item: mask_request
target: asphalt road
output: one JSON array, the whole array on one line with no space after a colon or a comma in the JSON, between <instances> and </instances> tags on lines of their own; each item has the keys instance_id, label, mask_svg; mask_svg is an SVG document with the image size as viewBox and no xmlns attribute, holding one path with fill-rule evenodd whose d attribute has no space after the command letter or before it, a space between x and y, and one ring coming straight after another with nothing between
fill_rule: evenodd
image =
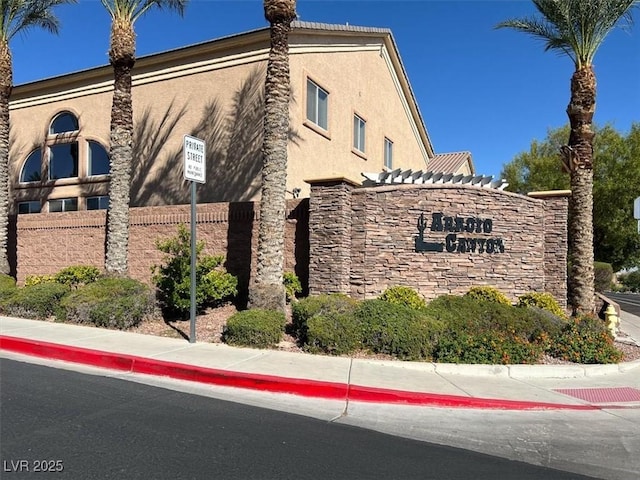
<instances>
[{"instance_id":1,"label":"asphalt road","mask_svg":"<svg viewBox=\"0 0 640 480\"><path fill-rule=\"evenodd\" d=\"M581 479L586 477L454 448L393 436L355 427L183 393L121 380L2 359L0 363L0 449L2 478L137 479L360 479Z\"/></svg>"},{"instance_id":2,"label":"asphalt road","mask_svg":"<svg viewBox=\"0 0 640 480\"><path fill-rule=\"evenodd\" d=\"M634 315L640 317L640 294L634 293L618 293L608 292L604 295L619 304L621 309L624 311Z\"/></svg>"}]
</instances>

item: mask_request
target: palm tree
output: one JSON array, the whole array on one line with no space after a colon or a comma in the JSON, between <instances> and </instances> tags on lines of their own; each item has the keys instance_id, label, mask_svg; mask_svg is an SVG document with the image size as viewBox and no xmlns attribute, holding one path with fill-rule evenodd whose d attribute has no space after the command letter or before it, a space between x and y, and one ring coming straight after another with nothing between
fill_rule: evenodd
<instances>
[{"instance_id":1,"label":"palm tree","mask_svg":"<svg viewBox=\"0 0 640 480\"><path fill-rule=\"evenodd\" d=\"M153 7L175 10L182 16L187 0L101 0L110 15L112 20L110 41L109 60L114 70L114 89L111 114L110 151L111 171L107 233L107 246L105 268L108 272L122 275L128 272L129 209L131 172L133 157L133 114L131 90L132 80L132 70L135 63L135 50L136 44L134 28L134 22Z\"/></svg>"},{"instance_id":2,"label":"palm tree","mask_svg":"<svg viewBox=\"0 0 640 480\"><path fill-rule=\"evenodd\" d=\"M296 0L264 0L264 14L270 25L270 47L265 86L265 111L264 124L262 180L256 278L250 289L249 300L251 307L285 311L285 291L283 285L284 241L286 176L289 121L290 80L289 73L288 38L292 22L296 17Z\"/></svg>"},{"instance_id":3,"label":"palm tree","mask_svg":"<svg viewBox=\"0 0 640 480\"><path fill-rule=\"evenodd\" d=\"M12 56L9 44L11 40L17 33L24 32L31 28L41 28L57 34L59 27L58 19L53 14L54 7L62 4L75 3L75 0L0 0L0 274L10 274L10 268L7 249L8 237L9 201L9 190L10 186L9 171L9 139L10 125L9 102L13 84Z\"/></svg>"},{"instance_id":4,"label":"palm tree","mask_svg":"<svg viewBox=\"0 0 640 480\"><path fill-rule=\"evenodd\" d=\"M568 144L561 148L564 166L570 173L572 195L570 201L569 229L570 249L570 282L569 301L574 313L592 313L594 309L593 228L593 144L594 134L592 123L595 110L596 88L596 79L593 67L593 61L595 54L609 32L623 20L630 23L632 19L631 10L638 5L638 0L532 0L541 17L509 20L498 24L496 28L511 28L531 35L545 42L545 50L554 50L571 58L576 68L571 79L571 96L567 109L571 129Z\"/></svg>"}]
</instances>

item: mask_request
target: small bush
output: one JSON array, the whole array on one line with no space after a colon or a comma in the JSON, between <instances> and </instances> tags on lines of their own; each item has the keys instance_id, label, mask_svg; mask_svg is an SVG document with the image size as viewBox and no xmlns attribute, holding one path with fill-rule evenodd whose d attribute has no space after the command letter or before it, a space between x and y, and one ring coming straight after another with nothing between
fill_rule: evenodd
<instances>
[{"instance_id":1,"label":"small bush","mask_svg":"<svg viewBox=\"0 0 640 480\"><path fill-rule=\"evenodd\" d=\"M153 298L147 286L140 282L127 278L103 278L82 286L63 299L61 303L61 310L58 315L59 320L82 324L89 324L101 327L121 329L126 329L138 325L149 312L153 311Z\"/></svg>"},{"instance_id":2,"label":"small bush","mask_svg":"<svg viewBox=\"0 0 640 480\"><path fill-rule=\"evenodd\" d=\"M442 328L442 324L431 319L421 312L403 305L391 303L379 299L362 301L354 313L361 325L363 345L375 353L389 354L402 359L413 360L431 359L434 346L438 339L438 335Z\"/></svg>"},{"instance_id":3,"label":"small bush","mask_svg":"<svg viewBox=\"0 0 640 480\"><path fill-rule=\"evenodd\" d=\"M14 278L8 275L0 274L0 307L2 303L3 303L16 293L17 289L16 282Z\"/></svg>"},{"instance_id":4,"label":"small bush","mask_svg":"<svg viewBox=\"0 0 640 480\"><path fill-rule=\"evenodd\" d=\"M542 293L536 292L530 292L519 297L517 307L537 307L548 311L561 318L566 318L566 314L557 301L551 294L546 292Z\"/></svg>"},{"instance_id":5,"label":"small bush","mask_svg":"<svg viewBox=\"0 0 640 480\"><path fill-rule=\"evenodd\" d=\"M287 301L290 302L294 300L298 294L302 293L302 286L300 281L298 277L292 272L283 272L283 283L285 288L286 296Z\"/></svg>"},{"instance_id":6,"label":"small bush","mask_svg":"<svg viewBox=\"0 0 640 480\"><path fill-rule=\"evenodd\" d=\"M450 332L441 336L434 353L435 359L440 362L455 363L484 364L532 364L537 362L544 350L544 346L540 343L530 342L514 333L493 330L473 331L460 330Z\"/></svg>"},{"instance_id":7,"label":"small bush","mask_svg":"<svg viewBox=\"0 0 640 480\"><path fill-rule=\"evenodd\" d=\"M30 286L37 285L43 283L51 283L56 281L54 275L28 275L25 279L25 286Z\"/></svg>"},{"instance_id":8,"label":"small bush","mask_svg":"<svg viewBox=\"0 0 640 480\"><path fill-rule=\"evenodd\" d=\"M99 278L101 273L99 269L93 266L83 265L69 266L61 270L54 276L54 280L59 283L70 287L71 288L76 288L81 285L85 285L94 282Z\"/></svg>"},{"instance_id":9,"label":"small bush","mask_svg":"<svg viewBox=\"0 0 640 480\"><path fill-rule=\"evenodd\" d=\"M548 312L536 307L528 308L520 308L484 300L476 300L469 296L455 296L447 295L436 298L428 304L425 310L426 314L444 323L444 328L434 351L434 356L438 361L458 363L535 363L549 345L549 338L561 329L564 320Z\"/></svg>"},{"instance_id":10,"label":"small bush","mask_svg":"<svg viewBox=\"0 0 640 480\"><path fill-rule=\"evenodd\" d=\"M334 355L339 355L348 354L362 347L361 338L360 322L350 313L342 313L335 311L330 311L324 313L313 315L307 322L307 329L305 349L313 353L324 353Z\"/></svg>"},{"instance_id":11,"label":"small bush","mask_svg":"<svg viewBox=\"0 0 640 480\"><path fill-rule=\"evenodd\" d=\"M399 305L414 309L423 309L426 305L425 299L421 297L418 292L411 288L406 286L393 286L386 289L379 298L381 300L392 304Z\"/></svg>"},{"instance_id":12,"label":"small bush","mask_svg":"<svg viewBox=\"0 0 640 480\"><path fill-rule=\"evenodd\" d=\"M557 335L552 339L549 352L552 356L569 361L586 364L595 364L618 363L624 354L615 348L611 334L606 328L604 322L594 317L588 316L579 316L571 319Z\"/></svg>"},{"instance_id":13,"label":"small bush","mask_svg":"<svg viewBox=\"0 0 640 480\"><path fill-rule=\"evenodd\" d=\"M20 288L9 298L5 302L4 306L7 314L19 317L41 319L45 319L57 313L61 301L65 295L69 293L69 287L56 283L41 283L41 284Z\"/></svg>"},{"instance_id":14,"label":"small bush","mask_svg":"<svg viewBox=\"0 0 640 480\"><path fill-rule=\"evenodd\" d=\"M632 292L640 292L640 270L635 270L635 271L624 274L620 276L620 281L623 286L628 290Z\"/></svg>"},{"instance_id":15,"label":"small bush","mask_svg":"<svg viewBox=\"0 0 640 480\"><path fill-rule=\"evenodd\" d=\"M156 242L156 247L165 254L162 266L154 265L153 270L153 280L158 288L159 296L164 308L170 312L180 315L185 315L190 311L191 259L190 233L182 223L178 228L178 236L162 241ZM198 242L196 248L196 310L202 311L209 306L217 306L227 301L231 301L237 294L237 278L229 273L222 267L224 256L201 255L205 243Z\"/></svg>"},{"instance_id":16,"label":"small bush","mask_svg":"<svg viewBox=\"0 0 640 480\"><path fill-rule=\"evenodd\" d=\"M292 304L292 332L297 338L300 344L305 344L307 341L307 324L309 319L316 315L333 314L347 314L353 312L356 307L358 302L343 294L324 294L321 295L304 298Z\"/></svg>"},{"instance_id":17,"label":"small bush","mask_svg":"<svg viewBox=\"0 0 640 480\"><path fill-rule=\"evenodd\" d=\"M612 284L613 274L613 269L611 264L602 262L594 262L594 287L596 292L602 292L610 290Z\"/></svg>"},{"instance_id":18,"label":"small bush","mask_svg":"<svg viewBox=\"0 0 640 480\"><path fill-rule=\"evenodd\" d=\"M258 309L252 309L238 312L231 316L228 320L223 333L223 338L225 342L229 344L262 348L272 347L281 341L284 332L285 320L284 313L275 311Z\"/></svg>"},{"instance_id":19,"label":"small bush","mask_svg":"<svg viewBox=\"0 0 640 480\"><path fill-rule=\"evenodd\" d=\"M471 298L478 300L483 300L497 303L507 305L511 305L511 301L501 292L497 288L489 286L475 286L470 289L465 295Z\"/></svg>"}]
</instances>

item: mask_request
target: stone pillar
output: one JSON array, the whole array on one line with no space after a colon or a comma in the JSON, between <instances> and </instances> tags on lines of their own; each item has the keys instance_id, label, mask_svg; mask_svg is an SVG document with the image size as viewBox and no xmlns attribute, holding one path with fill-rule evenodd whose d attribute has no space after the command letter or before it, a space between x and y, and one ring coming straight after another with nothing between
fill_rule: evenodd
<instances>
[{"instance_id":1,"label":"stone pillar","mask_svg":"<svg viewBox=\"0 0 640 480\"><path fill-rule=\"evenodd\" d=\"M527 194L531 197L544 200L544 273L545 277L544 282L545 291L551 293L558 301L563 308L567 308L567 272L568 238L567 224L568 220L568 198L572 192L568 190L560 191L534 192Z\"/></svg>"},{"instance_id":2,"label":"stone pillar","mask_svg":"<svg viewBox=\"0 0 640 480\"><path fill-rule=\"evenodd\" d=\"M306 180L311 186L309 206L309 294L314 295L325 293L350 293L351 245L352 191L358 184L344 178L328 178L330 179Z\"/></svg>"}]
</instances>

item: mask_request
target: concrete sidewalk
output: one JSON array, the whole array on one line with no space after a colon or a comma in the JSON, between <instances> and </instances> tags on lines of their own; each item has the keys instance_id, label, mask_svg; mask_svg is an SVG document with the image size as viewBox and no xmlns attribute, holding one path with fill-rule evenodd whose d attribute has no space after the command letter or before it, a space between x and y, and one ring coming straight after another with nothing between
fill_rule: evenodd
<instances>
[{"instance_id":1,"label":"concrete sidewalk","mask_svg":"<svg viewBox=\"0 0 640 480\"><path fill-rule=\"evenodd\" d=\"M204 383L313 397L359 401L452 407L506 409L571 409L640 408L640 361L611 365L461 365L420 362L380 361L232 347L222 344L200 343L191 344L184 340L49 322L0 317L0 350L33 356L149 375L156 375ZM640 318L623 314L620 329L636 340L640 340Z\"/></svg>"}]
</instances>

